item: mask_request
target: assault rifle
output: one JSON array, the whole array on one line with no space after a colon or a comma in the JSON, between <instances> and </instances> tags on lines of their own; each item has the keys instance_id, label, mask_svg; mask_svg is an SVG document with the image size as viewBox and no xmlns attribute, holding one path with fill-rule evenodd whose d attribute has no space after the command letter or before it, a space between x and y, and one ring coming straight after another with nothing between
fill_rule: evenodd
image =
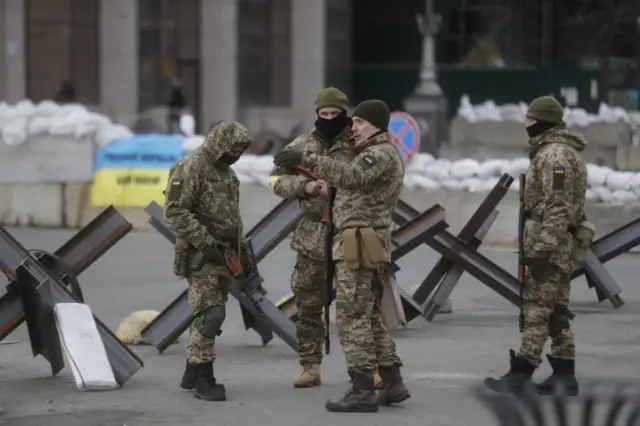
<instances>
[{"instance_id":1,"label":"assault rifle","mask_svg":"<svg viewBox=\"0 0 640 426\"><path fill-rule=\"evenodd\" d=\"M518 280L520 283L520 300L519 329L521 333L524 331L524 306L523 293L526 280L526 271L524 247L524 232L526 217L526 213L524 201L524 195L526 180L525 174L520 174L519 179L519 205L518 228L518 267L517 272Z\"/></svg>"}]
</instances>

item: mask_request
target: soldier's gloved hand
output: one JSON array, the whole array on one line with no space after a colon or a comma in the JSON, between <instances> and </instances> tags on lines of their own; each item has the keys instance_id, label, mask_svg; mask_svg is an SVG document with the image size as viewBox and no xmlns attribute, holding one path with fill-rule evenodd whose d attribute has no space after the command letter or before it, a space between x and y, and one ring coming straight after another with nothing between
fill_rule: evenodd
<instances>
[{"instance_id":1,"label":"soldier's gloved hand","mask_svg":"<svg viewBox=\"0 0 640 426\"><path fill-rule=\"evenodd\" d=\"M240 262L244 271L247 275L251 275L254 270L255 266L255 261L250 250L245 247L242 247L240 257Z\"/></svg>"},{"instance_id":2,"label":"soldier's gloved hand","mask_svg":"<svg viewBox=\"0 0 640 426\"><path fill-rule=\"evenodd\" d=\"M546 277L546 273L549 263L548 256L538 256L525 259L525 263L534 281L544 281Z\"/></svg>"},{"instance_id":3,"label":"soldier's gloved hand","mask_svg":"<svg viewBox=\"0 0 640 426\"><path fill-rule=\"evenodd\" d=\"M220 250L217 243L213 243L201 251L205 259L214 263L220 264L224 264L225 258L223 254Z\"/></svg>"},{"instance_id":4,"label":"soldier's gloved hand","mask_svg":"<svg viewBox=\"0 0 640 426\"><path fill-rule=\"evenodd\" d=\"M274 160L275 165L282 168L286 168L301 164L303 155L303 153L292 150L284 150L275 155Z\"/></svg>"}]
</instances>

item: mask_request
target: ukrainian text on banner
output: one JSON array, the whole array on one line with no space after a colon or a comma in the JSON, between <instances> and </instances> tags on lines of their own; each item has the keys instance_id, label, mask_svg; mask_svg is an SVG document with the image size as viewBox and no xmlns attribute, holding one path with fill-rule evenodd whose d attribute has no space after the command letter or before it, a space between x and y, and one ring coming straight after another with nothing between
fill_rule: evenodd
<instances>
[{"instance_id":1,"label":"ukrainian text on banner","mask_svg":"<svg viewBox=\"0 0 640 426\"><path fill-rule=\"evenodd\" d=\"M151 201L155 201L162 205L164 201L163 191L165 188L170 167L183 157L182 141L180 137L172 135L137 135L131 138L115 141L97 152L96 159L96 171L91 193L92 205L99 207L106 207L110 205L136 207L146 207Z\"/></svg>"}]
</instances>

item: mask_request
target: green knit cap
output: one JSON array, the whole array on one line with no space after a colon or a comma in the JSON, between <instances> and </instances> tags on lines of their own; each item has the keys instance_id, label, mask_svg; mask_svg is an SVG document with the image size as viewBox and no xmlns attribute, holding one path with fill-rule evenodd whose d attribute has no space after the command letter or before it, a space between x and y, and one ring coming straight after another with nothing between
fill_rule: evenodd
<instances>
[{"instance_id":1,"label":"green knit cap","mask_svg":"<svg viewBox=\"0 0 640 426\"><path fill-rule=\"evenodd\" d=\"M337 108L346 112L348 109L348 98L343 92L336 88L332 87L328 87L320 91L316 97L315 103L316 111L322 108L329 107L333 107Z\"/></svg>"},{"instance_id":2,"label":"green knit cap","mask_svg":"<svg viewBox=\"0 0 640 426\"><path fill-rule=\"evenodd\" d=\"M544 96L534 99L530 104L526 113L526 117L531 119L543 121L555 124L559 124L562 122L564 113L562 105L552 96Z\"/></svg>"},{"instance_id":3,"label":"green knit cap","mask_svg":"<svg viewBox=\"0 0 640 426\"><path fill-rule=\"evenodd\" d=\"M387 104L381 100L368 100L360 103L355 109L352 115L354 117L358 117L367 121L382 131L387 131L390 119L390 110Z\"/></svg>"}]
</instances>

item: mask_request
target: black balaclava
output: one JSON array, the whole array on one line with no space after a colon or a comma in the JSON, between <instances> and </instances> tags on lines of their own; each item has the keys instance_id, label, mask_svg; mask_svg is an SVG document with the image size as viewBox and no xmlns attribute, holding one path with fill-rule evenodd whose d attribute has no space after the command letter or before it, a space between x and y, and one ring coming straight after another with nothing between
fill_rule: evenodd
<instances>
[{"instance_id":1,"label":"black balaclava","mask_svg":"<svg viewBox=\"0 0 640 426\"><path fill-rule=\"evenodd\" d=\"M350 118L346 114L346 112L342 111L338 115L331 119L325 119L319 116L317 118L315 122L315 127L321 135L322 134L329 142L333 142L336 137L348 126L350 125Z\"/></svg>"},{"instance_id":2,"label":"black balaclava","mask_svg":"<svg viewBox=\"0 0 640 426\"><path fill-rule=\"evenodd\" d=\"M223 164L230 166L234 164L239 160L241 155L233 155L227 154L223 156L218 160L218 161Z\"/></svg>"},{"instance_id":3,"label":"black balaclava","mask_svg":"<svg viewBox=\"0 0 640 426\"><path fill-rule=\"evenodd\" d=\"M553 123L546 121L541 120L537 120L535 123L525 128L529 137L529 138L533 138L558 125L557 123Z\"/></svg>"},{"instance_id":4,"label":"black balaclava","mask_svg":"<svg viewBox=\"0 0 640 426\"><path fill-rule=\"evenodd\" d=\"M230 166L234 164L239 160L243 153L247 150L249 146L247 145L243 150L238 153L231 154L229 153L224 154L218 161L220 163Z\"/></svg>"}]
</instances>

